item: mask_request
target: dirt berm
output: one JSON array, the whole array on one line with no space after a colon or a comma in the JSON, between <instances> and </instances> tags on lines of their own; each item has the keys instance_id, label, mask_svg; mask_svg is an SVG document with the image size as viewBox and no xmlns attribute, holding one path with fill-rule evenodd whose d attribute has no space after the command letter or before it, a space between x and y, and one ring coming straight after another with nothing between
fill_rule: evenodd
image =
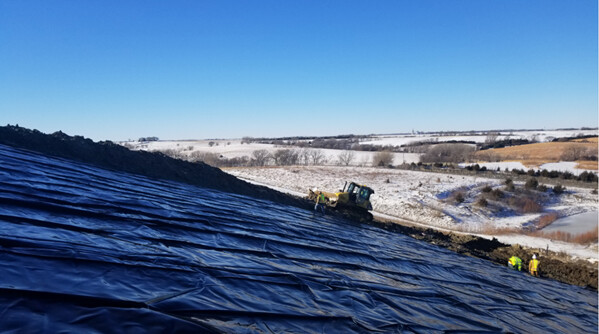
<instances>
[{"instance_id":1,"label":"dirt berm","mask_svg":"<svg viewBox=\"0 0 599 334\"><path fill-rule=\"evenodd\" d=\"M122 171L154 178L170 180L273 201L311 210L313 204L305 199L292 196L261 186L251 184L203 163L193 163L171 158L163 154L140 151L133 151L111 142L95 142L80 136L69 136L61 132L49 134L16 126L0 127L0 144L31 150L44 154L91 164L108 169ZM389 222L372 221L373 225L410 236L464 254L485 259L506 266L507 259L513 255L519 256L526 265L532 256L534 250L503 244L494 239L490 240L477 237L453 233L444 233L431 229L426 229ZM598 276L597 265L581 260L576 262L552 252L540 254L541 264L539 270L541 279L552 279L597 290Z\"/></svg>"},{"instance_id":2,"label":"dirt berm","mask_svg":"<svg viewBox=\"0 0 599 334\"><path fill-rule=\"evenodd\" d=\"M533 254L537 254L540 260L539 275L540 279L551 279L596 290L598 286L598 266L582 259L573 260L568 256L554 252L527 248L517 245L503 244L494 238L491 240L461 233L443 232L435 230L400 224L396 222L384 221L374 221L373 224L389 230L408 235L416 239L431 243L465 255L481 258L506 266L509 258L515 255L523 260L522 274L528 275L528 264Z\"/></svg>"}]
</instances>

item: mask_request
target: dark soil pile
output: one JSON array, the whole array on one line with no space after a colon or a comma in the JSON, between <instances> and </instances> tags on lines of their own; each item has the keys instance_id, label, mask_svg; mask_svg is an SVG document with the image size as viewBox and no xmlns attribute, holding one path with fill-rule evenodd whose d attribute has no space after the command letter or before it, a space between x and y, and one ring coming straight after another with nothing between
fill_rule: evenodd
<instances>
[{"instance_id":1,"label":"dark soil pile","mask_svg":"<svg viewBox=\"0 0 599 334\"><path fill-rule=\"evenodd\" d=\"M109 141L98 142L79 136L69 136L59 131L52 134L45 134L38 131L15 126L0 127L0 144L11 146L34 151L47 155L83 162L108 169L132 173L153 178L170 180L252 197L302 207L309 207L307 201L293 197L265 187L250 184L220 170L201 162L193 163L171 158L161 153L157 153L141 151L132 151L122 146Z\"/></svg>"},{"instance_id":2,"label":"dark soil pile","mask_svg":"<svg viewBox=\"0 0 599 334\"><path fill-rule=\"evenodd\" d=\"M305 199L292 196L264 187L248 183L203 163L193 163L171 158L163 154L140 151L133 151L111 142L95 142L80 136L69 136L61 132L49 134L16 126L0 127L0 144L31 150L44 154L91 164L99 167L141 175L154 178L170 180L281 203L303 208L312 208L312 203ZM502 265L506 265L507 259L513 255L519 256L527 265L533 254L533 250L503 244L495 240L489 240L477 237L452 233L447 233L389 222L372 221L371 224L449 249L459 253L489 260ZM597 290L598 273L597 266L584 261L572 262L560 255L552 252L540 254L539 274L541 278L548 278ZM343 215L329 210L329 214Z\"/></svg>"},{"instance_id":3,"label":"dark soil pile","mask_svg":"<svg viewBox=\"0 0 599 334\"><path fill-rule=\"evenodd\" d=\"M494 238L491 240L469 235L442 232L431 229L403 225L396 222L377 222L373 222L383 228L405 234L417 239L438 245L461 254L481 258L506 266L509 258L515 255L522 259L523 263L522 274L527 274L529 261L535 253L540 261L539 272L539 278L553 279L566 283L580 286L595 290L598 288L598 269L597 265L584 260L572 261L568 256L550 251L541 251L514 245L503 244Z\"/></svg>"}]
</instances>

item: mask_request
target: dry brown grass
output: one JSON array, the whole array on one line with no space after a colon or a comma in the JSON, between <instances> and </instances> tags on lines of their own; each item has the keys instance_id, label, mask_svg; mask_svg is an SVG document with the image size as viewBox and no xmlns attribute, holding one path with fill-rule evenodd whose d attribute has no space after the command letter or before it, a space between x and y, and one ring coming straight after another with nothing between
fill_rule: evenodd
<instances>
[{"instance_id":1,"label":"dry brown grass","mask_svg":"<svg viewBox=\"0 0 599 334\"><path fill-rule=\"evenodd\" d=\"M540 217L536 225L536 228L541 229L547 226L556 220L558 217L557 213L548 213L550 214L546 214Z\"/></svg>"},{"instance_id":2,"label":"dry brown grass","mask_svg":"<svg viewBox=\"0 0 599 334\"><path fill-rule=\"evenodd\" d=\"M483 159L488 156L492 156L502 161L519 161L528 167L537 167L545 163L555 162L559 162L564 153L573 148L578 148L595 152L598 150L597 142L597 137L581 139L567 142L559 142L539 143L515 146L496 149L492 149L481 151L475 153L475 158ZM587 169L598 169L598 165L597 161L578 161L579 165L583 166Z\"/></svg>"},{"instance_id":3,"label":"dry brown grass","mask_svg":"<svg viewBox=\"0 0 599 334\"><path fill-rule=\"evenodd\" d=\"M486 235L502 235L517 234L523 232L519 229L515 228L501 227L497 227L490 225L484 225L479 232Z\"/></svg>"},{"instance_id":4,"label":"dry brown grass","mask_svg":"<svg viewBox=\"0 0 599 334\"><path fill-rule=\"evenodd\" d=\"M531 235L546 238L568 242L582 244L587 244L591 243L598 242L599 238L599 227L595 227L593 230L583 233L572 235L571 233L559 231L549 232L537 231L532 233Z\"/></svg>"},{"instance_id":5,"label":"dry brown grass","mask_svg":"<svg viewBox=\"0 0 599 334\"><path fill-rule=\"evenodd\" d=\"M593 137L591 138L586 138L574 139L571 141L576 142L583 142L598 143L599 141L599 137Z\"/></svg>"},{"instance_id":6,"label":"dry brown grass","mask_svg":"<svg viewBox=\"0 0 599 334\"><path fill-rule=\"evenodd\" d=\"M595 227L594 230L584 233L579 234L574 236L572 239L573 242L584 244L589 243L598 242L599 238L599 227Z\"/></svg>"},{"instance_id":7,"label":"dry brown grass","mask_svg":"<svg viewBox=\"0 0 599 334\"><path fill-rule=\"evenodd\" d=\"M577 161L578 165L577 164L577 168L581 169L592 170L598 170L599 165L597 161Z\"/></svg>"},{"instance_id":8,"label":"dry brown grass","mask_svg":"<svg viewBox=\"0 0 599 334\"><path fill-rule=\"evenodd\" d=\"M534 199L523 196L513 196L508 199L508 203L510 207L523 214L530 213L536 213L541 212L542 206L536 201Z\"/></svg>"},{"instance_id":9,"label":"dry brown grass","mask_svg":"<svg viewBox=\"0 0 599 334\"><path fill-rule=\"evenodd\" d=\"M488 235L499 235L522 234L537 237L545 238L567 242L581 244L587 244L599 242L599 227L595 227L594 230L578 234L573 234L566 232L559 231L549 232L538 231L530 232L525 232L518 228L498 227L491 225L484 225L477 233ZM455 229L465 232L473 232L471 231L467 231L462 228Z\"/></svg>"}]
</instances>

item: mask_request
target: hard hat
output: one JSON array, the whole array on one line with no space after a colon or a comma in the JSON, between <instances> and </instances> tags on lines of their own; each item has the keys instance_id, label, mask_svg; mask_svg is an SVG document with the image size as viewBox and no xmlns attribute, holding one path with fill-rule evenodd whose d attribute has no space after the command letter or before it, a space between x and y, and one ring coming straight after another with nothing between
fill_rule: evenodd
<instances>
[{"instance_id":1,"label":"hard hat","mask_svg":"<svg viewBox=\"0 0 599 334\"><path fill-rule=\"evenodd\" d=\"M311 190L314 192L318 191L317 187L315 187Z\"/></svg>"},{"instance_id":2,"label":"hard hat","mask_svg":"<svg viewBox=\"0 0 599 334\"><path fill-rule=\"evenodd\" d=\"M533 254L532 258L535 259L536 259L536 254Z\"/></svg>"}]
</instances>

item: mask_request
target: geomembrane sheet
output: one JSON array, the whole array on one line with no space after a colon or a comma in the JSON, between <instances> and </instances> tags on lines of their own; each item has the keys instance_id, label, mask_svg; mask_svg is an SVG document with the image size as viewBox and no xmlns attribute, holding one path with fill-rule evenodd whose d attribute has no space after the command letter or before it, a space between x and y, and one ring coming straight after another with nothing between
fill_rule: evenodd
<instances>
[{"instance_id":1,"label":"geomembrane sheet","mask_svg":"<svg viewBox=\"0 0 599 334\"><path fill-rule=\"evenodd\" d=\"M382 229L279 204L178 183L158 180L103 169L0 145L0 332L147 333L207 332L276 333L342 333L399 332L434 333L454 330L458 332L597 333L597 292L545 279L540 279L479 259L460 255L442 248Z\"/></svg>"}]
</instances>

